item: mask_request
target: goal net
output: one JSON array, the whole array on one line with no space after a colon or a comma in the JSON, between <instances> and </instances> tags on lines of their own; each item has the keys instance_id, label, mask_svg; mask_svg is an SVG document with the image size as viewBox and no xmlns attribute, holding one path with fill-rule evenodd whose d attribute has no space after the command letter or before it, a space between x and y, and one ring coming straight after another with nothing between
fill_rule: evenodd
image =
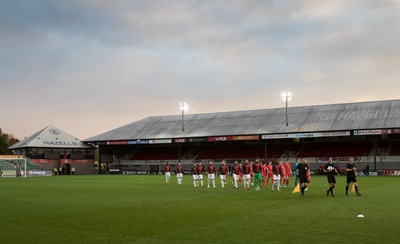
<instances>
[{"instance_id":1,"label":"goal net","mask_svg":"<svg viewBox=\"0 0 400 244\"><path fill-rule=\"evenodd\" d=\"M27 162L26 158L16 157L0 157L0 173L2 177L26 177L27 175Z\"/></svg>"},{"instance_id":2,"label":"goal net","mask_svg":"<svg viewBox=\"0 0 400 244\"><path fill-rule=\"evenodd\" d=\"M52 170L46 170L39 164L34 162L29 158L25 158L24 156L12 155L0 155L0 174L4 177L18 177L41 176L52 176Z\"/></svg>"}]
</instances>

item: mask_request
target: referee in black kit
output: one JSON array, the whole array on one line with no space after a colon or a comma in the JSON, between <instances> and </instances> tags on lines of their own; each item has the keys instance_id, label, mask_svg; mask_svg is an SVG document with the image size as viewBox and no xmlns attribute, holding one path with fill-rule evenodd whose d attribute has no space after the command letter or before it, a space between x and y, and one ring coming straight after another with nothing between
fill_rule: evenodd
<instances>
[{"instance_id":1,"label":"referee in black kit","mask_svg":"<svg viewBox=\"0 0 400 244\"><path fill-rule=\"evenodd\" d=\"M301 197L304 197L304 190L308 187L308 183L307 172L309 173L310 170L306 159L303 158L301 161L302 162L298 164L296 170L296 174L298 178L300 186L301 192Z\"/></svg>"},{"instance_id":2,"label":"referee in black kit","mask_svg":"<svg viewBox=\"0 0 400 244\"><path fill-rule=\"evenodd\" d=\"M347 177L346 191L346 195L348 195L348 191L350 183L353 183L356 193L357 196L361 196L361 195L358 190L358 187L355 173L357 169L353 162L353 158L351 156L349 159L349 163L346 165Z\"/></svg>"},{"instance_id":3,"label":"referee in black kit","mask_svg":"<svg viewBox=\"0 0 400 244\"><path fill-rule=\"evenodd\" d=\"M327 179L330 187L327 191L327 196L329 196L329 192L330 192L332 197L334 197L333 190L335 187L336 182L335 175L337 174L339 175L338 170L337 172L336 166L333 162L333 158L329 158L328 162L324 167L324 171L327 175Z\"/></svg>"}]
</instances>

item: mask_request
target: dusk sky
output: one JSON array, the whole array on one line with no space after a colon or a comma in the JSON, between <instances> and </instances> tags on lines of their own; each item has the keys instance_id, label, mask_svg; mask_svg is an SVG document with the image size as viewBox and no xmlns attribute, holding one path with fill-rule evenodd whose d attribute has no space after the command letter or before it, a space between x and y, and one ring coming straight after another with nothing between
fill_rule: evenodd
<instances>
[{"instance_id":1,"label":"dusk sky","mask_svg":"<svg viewBox=\"0 0 400 244\"><path fill-rule=\"evenodd\" d=\"M47 0L0 0L0 128L20 140L47 126L52 125L82 140L150 116L167 115L180 115L179 102L186 101L190 107L188 113L202 113L284 107L281 92L290 91L294 94L288 106L298 106L396 99L400 99L400 0L338 0L330 1L312 0L308 1L246 0L159 1L107 0Z\"/></svg>"}]
</instances>

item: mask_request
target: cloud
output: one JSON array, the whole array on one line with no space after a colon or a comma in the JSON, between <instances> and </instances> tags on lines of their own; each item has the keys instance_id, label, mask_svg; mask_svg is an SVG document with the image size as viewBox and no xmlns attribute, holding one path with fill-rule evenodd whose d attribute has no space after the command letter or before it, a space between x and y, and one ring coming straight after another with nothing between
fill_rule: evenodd
<instances>
[{"instance_id":1,"label":"cloud","mask_svg":"<svg viewBox=\"0 0 400 244\"><path fill-rule=\"evenodd\" d=\"M186 100L192 108L191 113L197 113L278 107L283 105L279 94L285 90L294 92L291 106L399 98L394 88L399 76L400 48L396 41L400 39L399 10L399 1L351 1L341 0L328 2L316 1L136 1L28 1L16 0L0 2L0 80L2 103L0 108L9 116L0 118L1 128L21 138L51 123L80 138L86 138L145 117L155 115L179 114L178 102ZM30 118L30 124L22 123L26 118Z\"/></svg>"}]
</instances>

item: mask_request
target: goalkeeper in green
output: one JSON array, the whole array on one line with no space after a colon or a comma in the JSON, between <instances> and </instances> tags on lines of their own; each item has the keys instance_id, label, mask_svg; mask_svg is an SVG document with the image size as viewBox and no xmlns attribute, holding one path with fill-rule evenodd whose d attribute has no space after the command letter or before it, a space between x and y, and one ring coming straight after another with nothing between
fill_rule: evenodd
<instances>
[{"instance_id":1,"label":"goalkeeper in green","mask_svg":"<svg viewBox=\"0 0 400 244\"><path fill-rule=\"evenodd\" d=\"M259 161L259 158L256 158L255 163L253 165L254 178L254 182L255 190L258 191L260 190L260 185L262 181L261 170L262 169L261 164Z\"/></svg>"}]
</instances>

